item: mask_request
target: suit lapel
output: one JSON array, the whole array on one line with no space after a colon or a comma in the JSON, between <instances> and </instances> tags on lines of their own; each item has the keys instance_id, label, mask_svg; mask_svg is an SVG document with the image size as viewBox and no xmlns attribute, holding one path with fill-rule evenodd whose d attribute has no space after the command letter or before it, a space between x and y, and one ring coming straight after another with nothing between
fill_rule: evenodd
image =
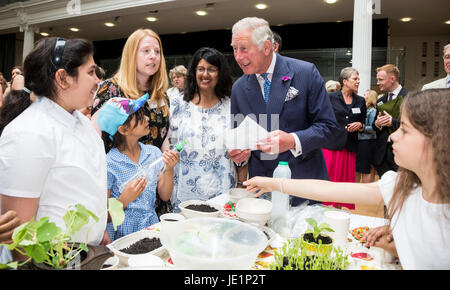
<instances>
[{"instance_id":1,"label":"suit lapel","mask_svg":"<svg viewBox=\"0 0 450 290\"><path fill-rule=\"evenodd\" d=\"M271 86L267 108L267 114L280 114L282 110L285 100L288 91L294 75L293 72L290 72L288 64L282 56L278 55L277 56L274 71L272 78ZM288 79L283 81L283 77L288 77Z\"/></svg>"}]
</instances>

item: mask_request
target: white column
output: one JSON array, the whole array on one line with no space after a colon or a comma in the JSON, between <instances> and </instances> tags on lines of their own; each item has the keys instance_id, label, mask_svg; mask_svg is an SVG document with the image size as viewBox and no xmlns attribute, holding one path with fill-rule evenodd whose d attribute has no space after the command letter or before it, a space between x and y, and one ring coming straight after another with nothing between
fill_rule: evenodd
<instances>
[{"instance_id":1,"label":"white column","mask_svg":"<svg viewBox=\"0 0 450 290\"><path fill-rule=\"evenodd\" d=\"M352 66L359 71L360 81L359 90L358 94L363 96L366 90L370 89L371 81L371 71L372 49L372 28L373 0L354 0L354 8L353 31Z\"/></svg>"},{"instance_id":2,"label":"white column","mask_svg":"<svg viewBox=\"0 0 450 290\"><path fill-rule=\"evenodd\" d=\"M38 32L38 28L31 26L27 25L23 25L20 27L20 31L25 33L24 34L23 54L23 58L22 61L24 61L29 52L34 48L34 34Z\"/></svg>"}]
</instances>

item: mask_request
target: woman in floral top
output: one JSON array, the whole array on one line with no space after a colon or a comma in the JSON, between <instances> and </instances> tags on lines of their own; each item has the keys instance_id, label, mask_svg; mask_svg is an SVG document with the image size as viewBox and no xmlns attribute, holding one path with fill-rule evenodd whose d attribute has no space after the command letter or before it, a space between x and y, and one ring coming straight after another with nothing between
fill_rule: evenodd
<instances>
[{"instance_id":1,"label":"woman in floral top","mask_svg":"<svg viewBox=\"0 0 450 290\"><path fill-rule=\"evenodd\" d=\"M138 29L130 35L125 44L122 54L120 66L117 72L112 78L108 79L100 86L93 104L92 119L94 124L98 129L97 120L97 112L108 99L115 97L120 97L132 99L137 99L148 92L151 97L143 107L144 113L149 119L150 133L139 140L142 143L156 146L163 151L168 148L168 142L163 146L165 140L169 129L169 100L166 94L168 86L168 78L166 70L166 65L159 36L153 31L149 29ZM158 199L155 204L158 215L171 211L170 203L164 203Z\"/></svg>"},{"instance_id":2,"label":"woman in floral top","mask_svg":"<svg viewBox=\"0 0 450 290\"><path fill-rule=\"evenodd\" d=\"M226 192L231 188L236 186L236 172L234 163L229 159L223 140L224 133L231 128L230 99L232 80L228 65L223 55L217 50L210 48L201 48L194 55L187 73L184 96L176 96L171 99L171 115L169 135L169 141L172 146L186 139L187 143L180 155L180 161L174 169L174 191L171 198L173 209L178 212L178 204L189 199L206 200Z\"/></svg>"}]
</instances>

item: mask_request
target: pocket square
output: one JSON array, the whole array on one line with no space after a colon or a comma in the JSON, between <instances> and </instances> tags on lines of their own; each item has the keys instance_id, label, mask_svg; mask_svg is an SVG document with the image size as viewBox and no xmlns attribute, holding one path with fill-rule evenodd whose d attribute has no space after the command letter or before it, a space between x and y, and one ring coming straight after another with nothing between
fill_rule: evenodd
<instances>
[{"instance_id":1,"label":"pocket square","mask_svg":"<svg viewBox=\"0 0 450 290\"><path fill-rule=\"evenodd\" d=\"M298 96L299 92L297 89L291 86L292 87L289 87L288 91L285 98L285 102L289 101L293 99Z\"/></svg>"}]
</instances>

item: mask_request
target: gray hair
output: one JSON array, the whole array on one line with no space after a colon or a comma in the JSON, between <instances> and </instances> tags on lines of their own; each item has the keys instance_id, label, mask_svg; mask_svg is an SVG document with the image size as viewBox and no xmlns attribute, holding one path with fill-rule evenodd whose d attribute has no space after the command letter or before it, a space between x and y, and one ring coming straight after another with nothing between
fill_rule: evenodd
<instances>
[{"instance_id":1,"label":"gray hair","mask_svg":"<svg viewBox=\"0 0 450 290\"><path fill-rule=\"evenodd\" d=\"M448 44L444 46L443 53L445 55L447 49L450 49L450 43L448 43Z\"/></svg>"},{"instance_id":2,"label":"gray hair","mask_svg":"<svg viewBox=\"0 0 450 290\"><path fill-rule=\"evenodd\" d=\"M253 42L257 45L259 50L263 49L264 41L269 40L272 48L273 48L274 37L269 25L267 21L261 18L253 17L247 17L240 20L233 25L232 30L232 35L236 32L244 30L245 31L252 31L252 38Z\"/></svg>"},{"instance_id":3,"label":"gray hair","mask_svg":"<svg viewBox=\"0 0 450 290\"><path fill-rule=\"evenodd\" d=\"M339 82L341 85L342 88L343 86L343 80L347 80L355 73L359 75L359 71L352 67L347 67L343 69L342 68L339 78Z\"/></svg>"},{"instance_id":4,"label":"gray hair","mask_svg":"<svg viewBox=\"0 0 450 290\"><path fill-rule=\"evenodd\" d=\"M179 66L176 66L169 71L169 76L171 79L174 74L186 76L187 72L187 71L186 67L182 65L177 65Z\"/></svg>"}]
</instances>

